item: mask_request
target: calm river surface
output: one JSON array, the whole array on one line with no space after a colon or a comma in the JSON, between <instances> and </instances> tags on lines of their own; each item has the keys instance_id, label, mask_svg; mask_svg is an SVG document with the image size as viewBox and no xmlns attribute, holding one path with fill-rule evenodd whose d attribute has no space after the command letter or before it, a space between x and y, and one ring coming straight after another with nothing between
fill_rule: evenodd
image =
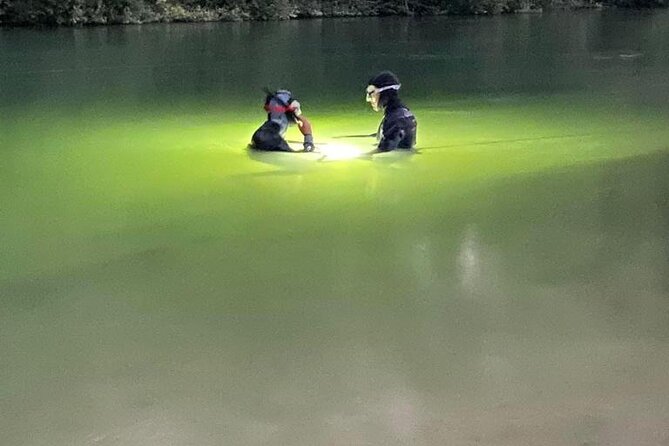
<instances>
[{"instance_id":1,"label":"calm river surface","mask_svg":"<svg viewBox=\"0 0 669 446\"><path fill-rule=\"evenodd\" d=\"M0 437L6 446L151 445L237 446L392 445L668 445L669 429L669 12L595 12L474 18L380 18L296 21L283 23L184 24L70 29L0 29ZM373 148L373 139L341 137L374 132L380 118L364 103L365 82L380 69L392 69L402 78L402 95L419 120L418 152L351 157ZM320 154L251 154L245 146L263 119L263 86L292 88L311 120ZM300 140L294 128L287 139Z\"/></svg>"}]
</instances>

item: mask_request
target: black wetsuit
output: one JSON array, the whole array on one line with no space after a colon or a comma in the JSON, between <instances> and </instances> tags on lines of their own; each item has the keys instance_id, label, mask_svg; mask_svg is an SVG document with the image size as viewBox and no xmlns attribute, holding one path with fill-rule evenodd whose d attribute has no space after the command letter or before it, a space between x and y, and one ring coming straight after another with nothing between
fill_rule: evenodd
<instances>
[{"instance_id":1,"label":"black wetsuit","mask_svg":"<svg viewBox=\"0 0 669 446\"><path fill-rule=\"evenodd\" d=\"M263 125L255 131L252 137L253 148L258 150L275 151L282 151L291 152L292 150L281 134L281 125L276 122L268 119Z\"/></svg>"},{"instance_id":2,"label":"black wetsuit","mask_svg":"<svg viewBox=\"0 0 669 446\"><path fill-rule=\"evenodd\" d=\"M304 136L304 140L305 152L313 148L313 137L311 134L311 126L308 120L303 116L297 116L299 113L299 103L293 99L290 92L286 90L281 90L274 93L269 93L265 102L264 108L267 112L267 120L254 133L252 137L252 147L259 150L276 151L283 151L290 152L294 151L282 137L291 123L299 123L299 130Z\"/></svg>"},{"instance_id":3,"label":"black wetsuit","mask_svg":"<svg viewBox=\"0 0 669 446\"><path fill-rule=\"evenodd\" d=\"M384 117L380 127L378 150L383 152L393 150L398 148L405 149L410 149L414 147L416 142L417 122L413 114L400 100L398 96L392 96L385 105Z\"/></svg>"}]
</instances>

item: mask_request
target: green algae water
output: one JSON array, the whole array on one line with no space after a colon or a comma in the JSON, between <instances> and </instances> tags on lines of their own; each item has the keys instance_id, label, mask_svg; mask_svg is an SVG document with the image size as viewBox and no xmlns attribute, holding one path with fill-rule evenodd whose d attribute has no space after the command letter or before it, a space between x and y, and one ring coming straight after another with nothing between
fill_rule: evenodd
<instances>
[{"instance_id":1,"label":"green algae water","mask_svg":"<svg viewBox=\"0 0 669 446\"><path fill-rule=\"evenodd\" d=\"M664 12L612 12L484 18L348 19L267 23L155 25L77 29L0 29L0 437L6 445L567 445L662 445L669 439L669 126L669 14ZM374 132L380 119L364 102L365 82L381 68L394 70L402 81L402 96L419 119L418 152L357 156L373 148L373 139L343 137ZM261 124L264 86L291 88L312 122L320 154L256 154L245 150L253 131ZM296 128L286 138L301 139Z\"/></svg>"}]
</instances>

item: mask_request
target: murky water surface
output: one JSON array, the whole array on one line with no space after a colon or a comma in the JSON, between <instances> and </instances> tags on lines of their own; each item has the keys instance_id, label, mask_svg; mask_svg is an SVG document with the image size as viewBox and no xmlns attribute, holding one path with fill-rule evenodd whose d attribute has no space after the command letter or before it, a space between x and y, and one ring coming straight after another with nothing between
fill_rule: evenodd
<instances>
[{"instance_id":1,"label":"murky water surface","mask_svg":"<svg viewBox=\"0 0 669 446\"><path fill-rule=\"evenodd\" d=\"M0 437L6 445L547 445L666 445L669 440L669 120L669 13L593 13L461 19L356 19L257 24L162 25L54 30L0 29ZM419 153L350 158L372 147L373 140L340 137L372 132L380 119L364 104L364 87L371 74L386 67L401 75L403 96L419 118ZM262 119L262 86L292 88L312 121L322 154L249 154L244 147Z\"/></svg>"}]
</instances>

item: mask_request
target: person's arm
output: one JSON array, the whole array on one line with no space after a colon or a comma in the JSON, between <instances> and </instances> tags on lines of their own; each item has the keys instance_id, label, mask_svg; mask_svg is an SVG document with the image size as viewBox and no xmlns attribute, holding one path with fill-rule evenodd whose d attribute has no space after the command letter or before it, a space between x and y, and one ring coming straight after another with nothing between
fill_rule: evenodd
<instances>
[{"instance_id":1,"label":"person's arm","mask_svg":"<svg viewBox=\"0 0 669 446\"><path fill-rule=\"evenodd\" d=\"M314 145L312 131L312 127L308 119L303 115L298 116L300 117L296 117L296 121L298 125L298 127L304 138L303 146L305 151L311 151L314 149Z\"/></svg>"},{"instance_id":2,"label":"person's arm","mask_svg":"<svg viewBox=\"0 0 669 446\"><path fill-rule=\"evenodd\" d=\"M300 131L304 137L303 148L304 146L304 151L309 152L314 149L314 145L311 125L309 121L302 113L300 104L298 100L293 100L289 106L289 111L297 124Z\"/></svg>"},{"instance_id":3,"label":"person's arm","mask_svg":"<svg viewBox=\"0 0 669 446\"><path fill-rule=\"evenodd\" d=\"M379 141L378 150L384 152L393 150L398 148L399 144L404 137L405 133L402 120L392 119L385 119L383 123L381 140Z\"/></svg>"}]
</instances>

